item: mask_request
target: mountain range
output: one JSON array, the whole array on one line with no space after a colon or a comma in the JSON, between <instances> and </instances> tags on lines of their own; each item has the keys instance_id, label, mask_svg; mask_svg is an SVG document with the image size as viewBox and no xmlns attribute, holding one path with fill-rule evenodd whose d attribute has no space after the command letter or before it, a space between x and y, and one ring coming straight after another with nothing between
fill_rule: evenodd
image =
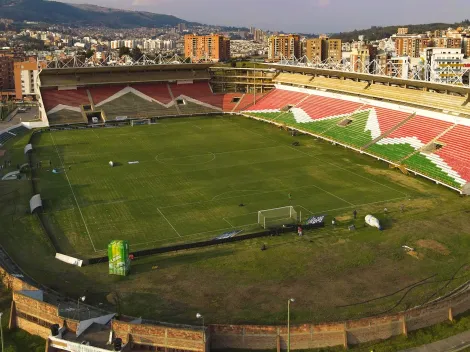
<instances>
[{"instance_id":1,"label":"mountain range","mask_svg":"<svg viewBox=\"0 0 470 352\"><path fill-rule=\"evenodd\" d=\"M0 17L12 19L15 21L26 21L43 22L53 24L60 24L74 26L104 26L112 28L156 27L169 26L174 26L180 23L189 23L189 22L171 15L160 14L138 11L132 11L108 8L92 5L80 5L61 3L63 2L40 0L0 0Z\"/></svg>"}]
</instances>

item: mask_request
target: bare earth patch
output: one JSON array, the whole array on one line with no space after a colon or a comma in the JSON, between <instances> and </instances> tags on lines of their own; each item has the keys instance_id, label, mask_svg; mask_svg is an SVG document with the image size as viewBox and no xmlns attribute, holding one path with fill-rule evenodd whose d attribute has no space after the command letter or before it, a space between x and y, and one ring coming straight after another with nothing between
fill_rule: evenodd
<instances>
[{"instance_id":1,"label":"bare earth patch","mask_svg":"<svg viewBox=\"0 0 470 352\"><path fill-rule=\"evenodd\" d=\"M429 249L433 251L446 256L450 254L450 252L448 248L442 244L434 240L419 240L418 239L417 244L419 247Z\"/></svg>"},{"instance_id":2,"label":"bare earth patch","mask_svg":"<svg viewBox=\"0 0 470 352\"><path fill-rule=\"evenodd\" d=\"M419 191L423 192L428 189L419 183L415 181L417 180L411 176L404 175L404 174L395 170L387 170L377 169L370 166L364 165L363 168L364 170L373 175L378 175L387 178L392 181L397 182L407 187L409 187Z\"/></svg>"},{"instance_id":3,"label":"bare earth patch","mask_svg":"<svg viewBox=\"0 0 470 352\"><path fill-rule=\"evenodd\" d=\"M419 253L418 253L415 251L407 251L406 253L411 256L417 259L423 259L423 255Z\"/></svg>"}]
</instances>

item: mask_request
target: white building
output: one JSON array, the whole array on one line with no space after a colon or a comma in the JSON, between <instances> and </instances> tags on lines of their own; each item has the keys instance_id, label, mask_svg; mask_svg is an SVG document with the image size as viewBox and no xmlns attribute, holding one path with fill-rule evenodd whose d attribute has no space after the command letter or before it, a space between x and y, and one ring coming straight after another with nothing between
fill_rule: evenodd
<instances>
[{"instance_id":1,"label":"white building","mask_svg":"<svg viewBox=\"0 0 470 352\"><path fill-rule=\"evenodd\" d=\"M171 50L175 48L176 47L176 43L172 40L164 40L163 43L163 49L166 50Z\"/></svg>"},{"instance_id":2,"label":"white building","mask_svg":"<svg viewBox=\"0 0 470 352\"><path fill-rule=\"evenodd\" d=\"M118 49L123 46L124 46L124 41L122 40L113 40L115 41L111 41L111 49Z\"/></svg>"},{"instance_id":3,"label":"white building","mask_svg":"<svg viewBox=\"0 0 470 352\"><path fill-rule=\"evenodd\" d=\"M136 48L136 42L133 40L125 40L124 42L124 46L130 49L132 49Z\"/></svg>"},{"instance_id":4,"label":"white building","mask_svg":"<svg viewBox=\"0 0 470 352\"><path fill-rule=\"evenodd\" d=\"M425 58L427 69L426 80L438 83L457 84L461 84L464 68L463 60L464 56L461 49L443 48L427 48L425 51Z\"/></svg>"}]
</instances>

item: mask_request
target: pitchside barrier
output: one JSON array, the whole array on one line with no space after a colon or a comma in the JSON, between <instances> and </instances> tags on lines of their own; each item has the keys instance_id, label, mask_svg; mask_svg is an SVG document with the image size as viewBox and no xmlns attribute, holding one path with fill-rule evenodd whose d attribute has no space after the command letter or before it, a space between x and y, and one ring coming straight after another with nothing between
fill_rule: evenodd
<instances>
[{"instance_id":1,"label":"pitchside barrier","mask_svg":"<svg viewBox=\"0 0 470 352\"><path fill-rule=\"evenodd\" d=\"M174 252L193 249L221 245L219 244L233 243L258 238L272 236L287 233L297 233L297 225L292 225L290 226L282 227L265 230L259 232L243 235L222 239L214 239L210 240L169 246L137 251L130 253L134 258L143 257L158 254ZM109 257L92 258L84 261L84 265L90 265L107 262ZM302 225L302 230L308 230L321 228L325 226L324 222L307 225Z\"/></svg>"},{"instance_id":2,"label":"pitchside barrier","mask_svg":"<svg viewBox=\"0 0 470 352\"><path fill-rule=\"evenodd\" d=\"M60 124L51 126L42 129L45 131L56 131L76 129L98 128L117 127L123 127L132 125L132 121L137 120L144 120L141 118L129 118L125 120L114 120L110 119L103 123L92 125L82 122L70 124ZM220 111L220 112L197 113L191 114L172 115L154 116L146 118L152 123L153 123L159 120L167 119L182 118L193 117L208 116L235 115L233 114ZM241 114L235 114L241 116Z\"/></svg>"}]
</instances>

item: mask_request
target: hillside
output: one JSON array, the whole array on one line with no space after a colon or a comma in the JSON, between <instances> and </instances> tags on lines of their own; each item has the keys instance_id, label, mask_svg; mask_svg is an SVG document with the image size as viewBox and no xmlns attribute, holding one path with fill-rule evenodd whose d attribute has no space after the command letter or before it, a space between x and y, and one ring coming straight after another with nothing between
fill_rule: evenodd
<instances>
[{"instance_id":1,"label":"hillside","mask_svg":"<svg viewBox=\"0 0 470 352\"><path fill-rule=\"evenodd\" d=\"M470 25L470 20L464 20L466 21L455 23L435 23L411 25L399 25L382 27L380 26L373 26L368 29L356 30L348 32L342 32L331 34L331 37L336 38L342 39L344 41L348 41L357 40L359 35L364 35L366 40L377 40L390 37L392 35L397 33L398 28L403 27L409 28L409 33L424 33L428 31L442 30L446 30L450 27L454 28L462 26L466 27Z\"/></svg>"},{"instance_id":2,"label":"hillside","mask_svg":"<svg viewBox=\"0 0 470 352\"><path fill-rule=\"evenodd\" d=\"M54 1L36 0L0 0L0 13L2 18L9 18L19 22L24 20L57 24L65 24L73 26L79 25L104 26L115 28L150 27L173 26L179 23L189 23L175 16L143 12L130 11L106 8L92 5L73 5Z\"/></svg>"}]
</instances>

